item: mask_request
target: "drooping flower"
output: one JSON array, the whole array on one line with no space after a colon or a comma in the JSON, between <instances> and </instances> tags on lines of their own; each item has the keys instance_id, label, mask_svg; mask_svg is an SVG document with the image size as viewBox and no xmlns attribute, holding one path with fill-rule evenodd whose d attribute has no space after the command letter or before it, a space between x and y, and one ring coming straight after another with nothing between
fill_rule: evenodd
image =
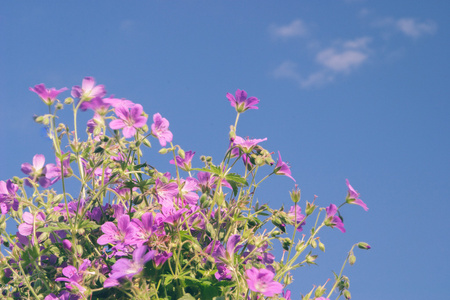
<instances>
[{"instance_id":1,"label":"drooping flower","mask_svg":"<svg viewBox=\"0 0 450 300\"><path fill-rule=\"evenodd\" d=\"M291 176L291 172L290 167L287 163L282 161L281 155L279 151L279 159L275 167L274 173L277 175L283 175L287 176L293 180L294 180L295 183L295 179Z\"/></svg>"},{"instance_id":2,"label":"drooping flower","mask_svg":"<svg viewBox=\"0 0 450 300\"><path fill-rule=\"evenodd\" d=\"M121 258L112 266L112 270L109 277L104 281L104 287L110 287L119 285L119 279L125 278L131 280L133 276L141 272L147 262L154 258L156 251L151 249L149 252L145 253L147 250L147 246L144 245L139 247L134 250L133 254L132 259Z\"/></svg>"},{"instance_id":3,"label":"drooping flower","mask_svg":"<svg viewBox=\"0 0 450 300\"><path fill-rule=\"evenodd\" d=\"M73 86L71 93L72 97L81 99L84 101L88 101L96 97L102 97L106 95L106 91L104 85L99 85L95 86L95 79L92 77L85 77L82 82L82 86Z\"/></svg>"},{"instance_id":4,"label":"drooping flower","mask_svg":"<svg viewBox=\"0 0 450 300\"><path fill-rule=\"evenodd\" d=\"M155 113L153 117L154 122L151 126L152 133L159 141L161 146L164 147L166 146L167 142L172 142L173 136L173 135L169 129L168 130L169 125L169 121L161 116L159 113Z\"/></svg>"},{"instance_id":5,"label":"drooping flower","mask_svg":"<svg viewBox=\"0 0 450 300\"><path fill-rule=\"evenodd\" d=\"M231 93L227 93L226 97L227 97L231 104L236 110L239 114L249 109L258 109L258 107L254 105L259 104L259 100L255 97L251 97L247 98L247 94L244 90L240 90L238 89L235 94L235 96L234 97Z\"/></svg>"},{"instance_id":6,"label":"drooping flower","mask_svg":"<svg viewBox=\"0 0 450 300\"><path fill-rule=\"evenodd\" d=\"M115 130L118 129L122 129L123 134L125 138L129 138L133 137L136 133L136 129L144 126L147 121L147 117L143 116L143 110L142 105L136 104L129 110L125 105L121 105L115 108L115 114L121 119L117 119L110 122L110 127Z\"/></svg>"},{"instance_id":7,"label":"drooping flower","mask_svg":"<svg viewBox=\"0 0 450 300\"><path fill-rule=\"evenodd\" d=\"M300 232L304 229L302 228L305 224L305 222L303 221L305 217L305 215L301 214L301 207L298 205L296 205L291 207L288 213L288 215L294 223L295 221L296 223L296 228L298 232Z\"/></svg>"},{"instance_id":8,"label":"drooping flower","mask_svg":"<svg viewBox=\"0 0 450 300\"><path fill-rule=\"evenodd\" d=\"M341 218L338 216L336 216L337 211L337 206L333 204L330 204L330 206L326 208L326 215L327 217L325 221L325 225L334 228L334 227L338 228L341 232L345 233L346 231L344 227L344 225Z\"/></svg>"},{"instance_id":9,"label":"drooping flower","mask_svg":"<svg viewBox=\"0 0 450 300\"><path fill-rule=\"evenodd\" d=\"M355 204L360 206L366 211L368 211L368 208L366 204L360 199L359 198L359 194L350 184L348 180L349 179L346 179L346 183L348 187L348 194L346 198L346 202L350 204Z\"/></svg>"},{"instance_id":10,"label":"drooping flower","mask_svg":"<svg viewBox=\"0 0 450 300\"><path fill-rule=\"evenodd\" d=\"M18 210L19 204L16 195L17 192L19 187L10 180L9 179L5 182L0 180L0 208L1 212L3 215L8 213L11 207L16 211Z\"/></svg>"},{"instance_id":11,"label":"drooping flower","mask_svg":"<svg viewBox=\"0 0 450 300\"><path fill-rule=\"evenodd\" d=\"M30 86L29 90L35 92L41 99L44 103L48 105L52 105L58 95L62 92L66 91L68 89L65 87L58 90L54 88L47 89L44 84L39 84L32 88Z\"/></svg>"},{"instance_id":12,"label":"drooping flower","mask_svg":"<svg viewBox=\"0 0 450 300\"><path fill-rule=\"evenodd\" d=\"M261 293L265 296L270 297L275 295L281 293L283 289L283 285L278 282L273 280L275 274L267 269L258 269L254 267L245 271L246 279L249 289L257 293Z\"/></svg>"},{"instance_id":13,"label":"drooping flower","mask_svg":"<svg viewBox=\"0 0 450 300\"><path fill-rule=\"evenodd\" d=\"M189 171L191 168L191 162L195 152L189 151L187 151L184 158L181 158L178 154L176 157L176 162L178 167L185 171ZM170 164L175 164L175 160L173 158L171 161L170 159Z\"/></svg>"}]
</instances>

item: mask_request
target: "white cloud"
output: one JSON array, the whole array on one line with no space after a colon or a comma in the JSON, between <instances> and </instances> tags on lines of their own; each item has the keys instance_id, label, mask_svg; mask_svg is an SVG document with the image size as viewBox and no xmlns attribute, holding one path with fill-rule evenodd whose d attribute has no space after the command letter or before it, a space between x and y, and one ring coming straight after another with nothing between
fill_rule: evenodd
<instances>
[{"instance_id":1,"label":"white cloud","mask_svg":"<svg viewBox=\"0 0 450 300\"><path fill-rule=\"evenodd\" d=\"M295 82L302 88L315 87L331 82L340 74L347 74L359 67L369 58L370 52L368 45L371 39L367 37L363 37L357 39L337 42L332 46L322 50L316 54L316 61L319 66L317 70L305 76L297 71L297 65L291 61L286 61L281 64L274 70L273 75L276 78L281 78L293 80Z\"/></svg>"},{"instance_id":2,"label":"white cloud","mask_svg":"<svg viewBox=\"0 0 450 300\"><path fill-rule=\"evenodd\" d=\"M323 66L328 69L337 72L347 72L358 67L367 60L368 56L368 49L367 45L370 41L370 38L365 37L357 39L343 42L336 46L325 49L319 52L316 57L316 61Z\"/></svg>"},{"instance_id":3,"label":"white cloud","mask_svg":"<svg viewBox=\"0 0 450 300\"><path fill-rule=\"evenodd\" d=\"M306 35L308 31L303 21L299 19L292 21L289 25L283 26L271 25L269 28L269 32L275 37L286 38L297 37L301 37Z\"/></svg>"},{"instance_id":4,"label":"white cloud","mask_svg":"<svg viewBox=\"0 0 450 300\"><path fill-rule=\"evenodd\" d=\"M417 38L423 35L429 34L433 34L437 31L437 26L435 22L430 20L423 22L419 22L415 20L412 18L402 18L397 21L396 24L397 29L399 30L406 35L415 38Z\"/></svg>"}]
</instances>

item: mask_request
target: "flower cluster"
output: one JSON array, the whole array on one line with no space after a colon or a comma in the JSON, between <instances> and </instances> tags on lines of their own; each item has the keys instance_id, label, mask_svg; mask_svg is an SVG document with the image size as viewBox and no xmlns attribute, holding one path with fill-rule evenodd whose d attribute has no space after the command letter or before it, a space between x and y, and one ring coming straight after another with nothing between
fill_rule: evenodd
<instances>
[{"instance_id":1,"label":"flower cluster","mask_svg":"<svg viewBox=\"0 0 450 300\"><path fill-rule=\"evenodd\" d=\"M0 181L0 228L2 247L0 292L7 299L244 299L292 299L288 287L292 280L291 272L296 268L314 263L318 255L310 253L318 246L324 252L318 233L324 227L336 228L345 233L341 210L344 204L355 204L368 209L347 179L348 192L342 204L323 207L307 201L303 213L300 204L300 191L296 185L291 194L292 204L288 211L282 207L274 209L255 200L258 187L273 175L282 175L294 180L289 165L283 161L279 152L277 163L272 158L273 153L259 145L268 139L242 138L236 134L239 115L250 109L257 109L258 99L241 90L226 95L237 115L223 160L216 165L209 156L200 156L201 166L195 164L195 153L172 144L173 135L169 128L169 121L156 112L153 116L153 124L147 125L148 117L142 106L129 100L109 97L103 85L97 85L93 77L85 77L81 86L73 86L70 96L62 102L56 98L67 89L46 88L42 83L32 88L50 109L50 113L34 119L48 127L55 156L54 162L47 163L43 154L36 154L31 163L24 162L20 168L26 176ZM71 104L76 122L79 111L92 111L92 117L86 124L87 139L81 142L76 127L73 132L63 125L56 126L56 112ZM331 287L315 286L303 299L325 300L335 293L350 300L348 278L340 272ZM171 172L157 170L150 162L143 162L143 147L151 148L150 135L157 139L161 147L159 153L173 155L166 161L173 165ZM13 233L5 231L6 215L18 223L17 232ZM355 262L353 248L370 249L368 244L361 242L352 247L346 260L351 264ZM273 250L277 242L284 250L283 256L277 257ZM295 236L308 225L311 229L309 235ZM245 171L243 175L235 171L240 165ZM317 214L315 223L308 220L312 214ZM69 184L77 194L68 193Z\"/></svg>"}]
</instances>

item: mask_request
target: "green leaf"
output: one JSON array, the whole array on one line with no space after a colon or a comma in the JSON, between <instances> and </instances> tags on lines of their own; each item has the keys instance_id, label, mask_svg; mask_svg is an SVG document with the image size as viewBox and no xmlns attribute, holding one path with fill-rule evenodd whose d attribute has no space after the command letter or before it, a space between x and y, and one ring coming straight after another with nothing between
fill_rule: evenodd
<instances>
[{"instance_id":1,"label":"green leaf","mask_svg":"<svg viewBox=\"0 0 450 300\"><path fill-rule=\"evenodd\" d=\"M231 174L227 174L225 178L228 182L233 181L245 186L248 186L248 184L246 180L238 174L234 173L229 173Z\"/></svg>"}]
</instances>

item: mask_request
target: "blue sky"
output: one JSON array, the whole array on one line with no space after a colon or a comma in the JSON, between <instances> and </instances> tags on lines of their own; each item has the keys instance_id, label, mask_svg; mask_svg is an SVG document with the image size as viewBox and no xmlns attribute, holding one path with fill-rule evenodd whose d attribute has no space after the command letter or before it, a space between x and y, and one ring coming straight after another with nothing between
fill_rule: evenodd
<instances>
[{"instance_id":1,"label":"blue sky","mask_svg":"<svg viewBox=\"0 0 450 300\"><path fill-rule=\"evenodd\" d=\"M279 151L292 167L292 174L302 190L303 201L318 195L317 202L323 206L343 201L346 194L345 181L347 177L370 208L367 213L357 206L346 206L343 211L347 233L329 229L322 237L328 252L319 256L319 267L308 267L295 272L294 300L333 276L331 270L338 271L351 244L364 240L374 247L370 252L356 252L357 263L344 272L350 276L353 299L421 299L447 296L446 280L449 268L449 209L447 204L450 192L449 118L450 106L449 19L450 1L427 1L420 4L407 1L367 1L361 0L333 1L259 1L10 1L0 2L0 158L0 181L20 174L20 165L39 153L51 157L50 143L40 136L39 126L32 121L32 115L45 113L45 107L28 88L40 83L57 88L79 85L84 76L92 76L107 88L108 93L140 103L148 114L160 113L170 121L175 143L187 150L220 158L227 144L229 125L234 122L235 114L224 94L241 88L260 99L259 110L246 112L240 119L238 135L269 139L262 145L271 151ZM272 206L289 205L289 191L294 185L290 179L282 176L272 179L258 194L259 200ZM153 139L154 149L148 153L147 161L154 164L167 163L156 153L160 146ZM87 112L82 121L91 118Z\"/></svg>"}]
</instances>

